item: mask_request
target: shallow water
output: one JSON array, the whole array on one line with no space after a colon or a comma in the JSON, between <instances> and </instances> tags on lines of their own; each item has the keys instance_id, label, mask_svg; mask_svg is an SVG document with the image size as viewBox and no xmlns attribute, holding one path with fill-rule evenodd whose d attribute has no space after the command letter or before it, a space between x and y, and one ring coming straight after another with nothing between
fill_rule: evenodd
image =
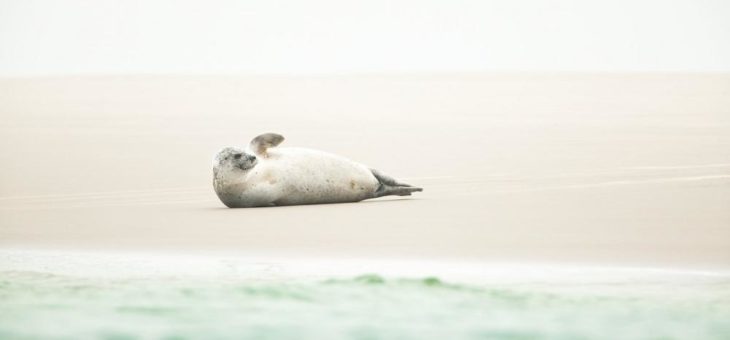
<instances>
[{"instance_id":1,"label":"shallow water","mask_svg":"<svg viewBox=\"0 0 730 340\"><path fill-rule=\"evenodd\" d=\"M167 276L116 278L86 277L24 271L1 271L0 276L0 338L7 339L176 339L199 338L236 339L611 339L726 339L730 331L730 281L725 277L708 277L679 280L653 277L632 282L615 280L571 283L539 282L523 283L477 283L461 284L442 280L437 277L403 278L366 274L349 278L315 279L207 279L203 277Z\"/></svg>"}]
</instances>

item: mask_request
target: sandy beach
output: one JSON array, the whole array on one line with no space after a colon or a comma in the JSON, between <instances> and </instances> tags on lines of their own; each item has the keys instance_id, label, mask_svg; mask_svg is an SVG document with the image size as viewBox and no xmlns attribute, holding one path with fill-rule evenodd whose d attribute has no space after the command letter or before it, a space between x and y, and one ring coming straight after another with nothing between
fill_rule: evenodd
<instances>
[{"instance_id":1,"label":"sandy beach","mask_svg":"<svg viewBox=\"0 0 730 340\"><path fill-rule=\"evenodd\" d=\"M688 74L474 74L473 75L374 75L311 77L241 76L131 76L4 78L0 84L0 338L29 339L301 339L605 339L607 334L623 339L724 339L730 327L730 75ZM347 156L426 190L411 197L375 199L358 203L228 210L219 202L212 189L211 157L223 146L243 146L261 132L279 132L286 137L285 145L315 148Z\"/></svg>"},{"instance_id":2,"label":"sandy beach","mask_svg":"<svg viewBox=\"0 0 730 340\"><path fill-rule=\"evenodd\" d=\"M730 2L685 0L671 1L376 1L9 1L0 4L0 340L618 340L728 340L730 329L730 43ZM230 209L225 206L243 206L347 201L410 191L413 196L389 196L352 203ZM266 145L280 142L285 137L280 149L266 153ZM247 169L245 183L227 181L242 174Z\"/></svg>"},{"instance_id":3,"label":"sandy beach","mask_svg":"<svg viewBox=\"0 0 730 340\"><path fill-rule=\"evenodd\" d=\"M567 262L645 265L726 267L730 259L730 76L693 74L557 75L453 75L375 75L312 77L134 76L14 78L0 79L0 185L0 245L4 248L158 251L176 250L293 256L435 259L447 258L489 261ZM284 134L286 145L316 148L343 155L426 189L412 198L382 199L349 204L230 210L218 201L211 188L211 157L223 146L247 144L251 137L267 130Z\"/></svg>"}]
</instances>

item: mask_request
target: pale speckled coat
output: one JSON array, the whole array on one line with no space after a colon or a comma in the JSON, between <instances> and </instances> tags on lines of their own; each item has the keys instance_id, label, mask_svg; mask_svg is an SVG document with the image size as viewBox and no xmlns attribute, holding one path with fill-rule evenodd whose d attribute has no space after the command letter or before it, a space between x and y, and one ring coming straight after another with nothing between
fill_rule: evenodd
<instances>
[{"instance_id":1,"label":"pale speckled coat","mask_svg":"<svg viewBox=\"0 0 730 340\"><path fill-rule=\"evenodd\" d=\"M361 164L333 154L315 150L300 148L276 148L268 151L268 157L259 157L254 167L245 171L236 167L222 167L218 169L214 179L215 190L222 202L230 207L239 207L310 204L344 202L355 202L375 197L380 183L369 168Z\"/></svg>"},{"instance_id":2,"label":"pale speckled coat","mask_svg":"<svg viewBox=\"0 0 730 340\"><path fill-rule=\"evenodd\" d=\"M371 198L392 195L407 196L422 189L397 181L377 170L370 169L364 165L336 155L320 151L301 148L275 148L284 140L283 136L273 133L265 133L254 138L246 151L231 147L225 148L216 155L213 162L214 177L213 182L215 192L224 204L229 207L248 207L353 202Z\"/></svg>"}]
</instances>

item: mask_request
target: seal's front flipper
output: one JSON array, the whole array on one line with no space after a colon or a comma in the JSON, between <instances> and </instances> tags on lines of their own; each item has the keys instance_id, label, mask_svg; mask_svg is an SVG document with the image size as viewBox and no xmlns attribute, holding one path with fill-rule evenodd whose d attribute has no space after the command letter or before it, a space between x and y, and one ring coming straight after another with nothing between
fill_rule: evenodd
<instances>
[{"instance_id":1,"label":"seal's front flipper","mask_svg":"<svg viewBox=\"0 0 730 340\"><path fill-rule=\"evenodd\" d=\"M249 146L251 150L258 156L265 158L268 156L267 152L268 148L272 147L276 147L284 141L284 137L281 135L273 133L266 133L256 137L251 141Z\"/></svg>"},{"instance_id":2,"label":"seal's front flipper","mask_svg":"<svg viewBox=\"0 0 730 340\"><path fill-rule=\"evenodd\" d=\"M375 193L375 197L379 197L392 195L403 196L410 196L414 192L420 192L424 189L417 187L411 185L399 182L393 178L375 169L370 169L376 179L379 181L379 186Z\"/></svg>"}]
</instances>

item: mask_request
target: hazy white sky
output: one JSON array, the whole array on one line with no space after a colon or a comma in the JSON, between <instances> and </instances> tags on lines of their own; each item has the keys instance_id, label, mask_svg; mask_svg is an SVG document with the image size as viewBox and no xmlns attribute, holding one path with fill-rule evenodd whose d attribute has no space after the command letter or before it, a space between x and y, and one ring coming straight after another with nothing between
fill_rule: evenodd
<instances>
[{"instance_id":1,"label":"hazy white sky","mask_svg":"<svg viewBox=\"0 0 730 340\"><path fill-rule=\"evenodd\" d=\"M0 0L0 75L143 73L294 73L500 71L730 71L730 0L601 0L544 0L463 1L453 0L371 0L355 1L317 0L303 1L289 0L154 1L70 0L66 1Z\"/></svg>"}]
</instances>

